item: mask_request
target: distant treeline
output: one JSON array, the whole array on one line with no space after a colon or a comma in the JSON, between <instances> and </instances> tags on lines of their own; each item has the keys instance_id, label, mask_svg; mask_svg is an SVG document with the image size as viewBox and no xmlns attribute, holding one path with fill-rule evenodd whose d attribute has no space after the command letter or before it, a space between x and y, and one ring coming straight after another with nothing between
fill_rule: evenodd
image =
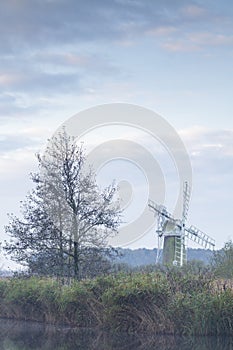
<instances>
[{"instance_id":1,"label":"distant treeline","mask_svg":"<svg viewBox=\"0 0 233 350\"><path fill-rule=\"evenodd\" d=\"M120 257L116 260L119 262L124 263L130 266L131 267L137 267L139 266L155 264L156 260L157 252L157 248L151 249L143 248L139 248L134 250L130 249L125 249L121 248L119 249ZM205 264L209 264L213 255L213 251L204 249L199 249L189 248L187 252L187 259L188 261L197 260L202 262Z\"/></svg>"}]
</instances>

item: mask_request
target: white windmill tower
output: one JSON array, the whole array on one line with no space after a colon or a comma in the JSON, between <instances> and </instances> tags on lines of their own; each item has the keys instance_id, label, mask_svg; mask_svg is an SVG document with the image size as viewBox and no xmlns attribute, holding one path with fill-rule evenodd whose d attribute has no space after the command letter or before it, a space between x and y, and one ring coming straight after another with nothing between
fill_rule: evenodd
<instances>
[{"instance_id":1,"label":"white windmill tower","mask_svg":"<svg viewBox=\"0 0 233 350\"><path fill-rule=\"evenodd\" d=\"M204 233L200 230L193 226L187 227L186 223L189 206L190 194L190 189L187 182L184 183L182 219L176 219L167 211L166 207L157 204L153 201L149 200L148 206L154 213L157 217L158 222L157 226L158 244L156 263L160 261L162 246L163 248L163 265L172 265L182 266L187 260L187 246L186 242L188 238L193 241L206 248L214 249L215 243L214 239L213 239Z\"/></svg>"}]
</instances>

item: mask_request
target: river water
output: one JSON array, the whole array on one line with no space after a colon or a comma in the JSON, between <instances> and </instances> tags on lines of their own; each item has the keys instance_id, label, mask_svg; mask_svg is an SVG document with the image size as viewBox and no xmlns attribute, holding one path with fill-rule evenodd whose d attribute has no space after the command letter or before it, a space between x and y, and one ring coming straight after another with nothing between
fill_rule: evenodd
<instances>
[{"instance_id":1,"label":"river water","mask_svg":"<svg viewBox=\"0 0 233 350\"><path fill-rule=\"evenodd\" d=\"M50 326L36 323L6 320L1 319L0 322L0 349L3 350L90 350L140 350L144 349L149 350L155 349L162 350L226 350L233 349L233 339L229 337L222 338L212 337L179 337L167 336L145 335L109 334L111 333L85 329L75 329L64 327Z\"/></svg>"}]
</instances>

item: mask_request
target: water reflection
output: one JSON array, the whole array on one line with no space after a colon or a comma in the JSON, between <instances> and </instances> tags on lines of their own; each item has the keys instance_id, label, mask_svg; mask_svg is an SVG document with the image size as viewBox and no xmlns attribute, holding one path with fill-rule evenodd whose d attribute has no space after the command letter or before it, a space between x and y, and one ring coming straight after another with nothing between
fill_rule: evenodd
<instances>
[{"instance_id":1,"label":"water reflection","mask_svg":"<svg viewBox=\"0 0 233 350\"><path fill-rule=\"evenodd\" d=\"M81 329L77 330L69 328L61 327L47 326L40 324L28 322L19 322L7 320L0 320L0 349L5 350L80 350L88 349L93 350L140 350L144 349L149 350L188 350L228 350L233 348L233 338L200 337L186 338L167 336L139 335L113 334L93 330Z\"/></svg>"}]
</instances>

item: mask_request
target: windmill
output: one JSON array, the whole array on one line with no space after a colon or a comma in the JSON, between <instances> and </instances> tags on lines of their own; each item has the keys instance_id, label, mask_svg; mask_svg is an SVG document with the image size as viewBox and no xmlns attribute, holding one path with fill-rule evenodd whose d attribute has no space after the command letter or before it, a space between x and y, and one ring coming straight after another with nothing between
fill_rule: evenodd
<instances>
[{"instance_id":1,"label":"windmill","mask_svg":"<svg viewBox=\"0 0 233 350\"><path fill-rule=\"evenodd\" d=\"M187 239L189 239L208 249L214 249L215 243L214 239L209 236L194 226L187 227L186 224L189 206L190 194L190 190L189 186L187 182L184 183L183 200L183 204L182 219L175 219L167 210L165 206L156 204L154 201L149 200L148 206L154 213L157 217L157 224L158 246L157 252L156 263L158 263L161 257L161 250L163 245L163 265L172 265L182 266L187 260Z\"/></svg>"}]
</instances>

